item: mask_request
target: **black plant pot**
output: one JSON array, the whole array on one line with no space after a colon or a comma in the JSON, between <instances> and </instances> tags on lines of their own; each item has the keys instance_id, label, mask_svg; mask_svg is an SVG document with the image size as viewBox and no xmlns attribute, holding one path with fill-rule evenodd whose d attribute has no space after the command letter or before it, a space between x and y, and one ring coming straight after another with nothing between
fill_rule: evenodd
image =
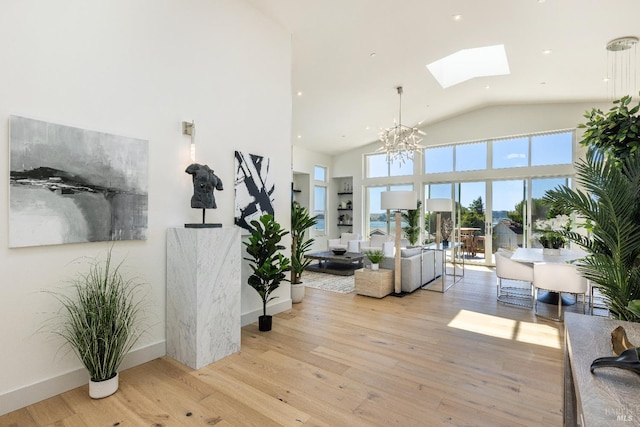
<instances>
[{"instance_id":1,"label":"black plant pot","mask_svg":"<svg viewBox=\"0 0 640 427\"><path fill-rule=\"evenodd\" d=\"M259 331L270 331L272 328L272 316L270 315L262 315L264 316L259 316Z\"/></svg>"}]
</instances>

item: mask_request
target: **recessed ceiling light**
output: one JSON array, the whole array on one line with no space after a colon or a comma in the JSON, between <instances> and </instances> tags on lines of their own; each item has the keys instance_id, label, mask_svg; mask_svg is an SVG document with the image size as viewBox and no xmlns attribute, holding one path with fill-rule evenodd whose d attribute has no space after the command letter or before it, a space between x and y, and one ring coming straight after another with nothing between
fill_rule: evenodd
<instances>
[{"instance_id":1,"label":"recessed ceiling light","mask_svg":"<svg viewBox=\"0 0 640 427\"><path fill-rule=\"evenodd\" d=\"M544 85L548 84L547 83L546 81L543 81L539 84Z\"/></svg>"},{"instance_id":2,"label":"recessed ceiling light","mask_svg":"<svg viewBox=\"0 0 640 427\"><path fill-rule=\"evenodd\" d=\"M302 96L303 92L302 94L302 91L298 91L297 94L297 96Z\"/></svg>"},{"instance_id":3,"label":"recessed ceiling light","mask_svg":"<svg viewBox=\"0 0 640 427\"><path fill-rule=\"evenodd\" d=\"M610 78L608 77L604 77L603 80L603 82L608 83L610 80Z\"/></svg>"},{"instance_id":4,"label":"recessed ceiling light","mask_svg":"<svg viewBox=\"0 0 640 427\"><path fill-rule=\"evenodd\" d=\"M301 135L297 135L297 138L300 139L303 137Z\"/></svg>"},{"instance_id":5,"label":"recessed ceiling light","mask_svg":"<svg viewBox=\"0 0 640 427\"><path fill-rule=\"evenodd\" d=\"M504 75L510 74L509 66L504 47L504 45L494 45L485 47L460 50L446 57L442 58L427 65L427 68L442 87L446 88L477 77Z\"/></svg>"},{"instance_id":6,"label":"recessed ceiling light","mask_svg":"<svg viewBox=\"0 0 640 427\"><path fill-rule=\"evenodd\" d=\"M546 49L542 51L543 54L548 55L552 53L552 50L550 49Z\"/></svg>"},{"instance_id":7,"label":"recessed ceiling light","mask_svg":"<svg viewBox=\"0 0 640 427\"><path fill-rule=\"evenodd\" d=\"M370 57L375 57L376 56L376 52L371 52L370 55Z\"/></svg>"},{"instance_id":8,"label":"recessed ceiling light","mask_svg":"<svg viewBox=\"0 0 640 427\"><path fill-rule=\"evenodd\" d=\"M543 3L547 0L537 0L538 3Z\"/></svg>"},{"instance_id":9,"label":"recessed ceiling light","mask_svg":"<svg viewBox=\"0 0 640 427\"><path fill-rule=\"evenodd\" d=\"M490 89L490 87L491 86L487 85L485 87L486 90Z\"/></svg>"},{"instance_id":10,"label":"recessed ceiling light","mask_svg":"<svg viewBox=\"0 0 640 427\"><path fill-rule=\"evenodd\" d=\"M462 19L462 15L460 14L455 14L451 16L454 21L460 21Z\"/></svg>"},{"instance_id":11,"label":"recessed ceiling light","mask_svg":"<svg viewBox=\"0 0 640 427\"><path fill-rule=\"evenodd\" d=\"M365 130L366 128L366 130L370 130L370 126L366 126Z\"/></svg>"}]
</instances>

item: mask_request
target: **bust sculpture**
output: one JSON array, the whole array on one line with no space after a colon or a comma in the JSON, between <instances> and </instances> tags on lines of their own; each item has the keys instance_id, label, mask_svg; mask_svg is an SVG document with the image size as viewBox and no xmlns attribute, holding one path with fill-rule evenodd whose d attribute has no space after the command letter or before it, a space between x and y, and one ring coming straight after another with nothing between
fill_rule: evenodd
<instances>
[{"instance_id":1,"label":"bust sculpture","mask_svg":"<svg viewBox=\"0 0 640 427\"><path fill-rule=\"evenodd\" d=\"M223 191L223 184L220 179L208 165L202 165L195 163L190 165L186 168L185 172L192 175L193 189L193 195L191 199L191 208L201 208L203 211L203 219L202 224L205 225L205 209L216 209L217 207L214 194L214 190ZM217 227L222 226L219 224L210 224L209 227ZM193 224L186 224L187 227L193 227Z\"/></svg>"}]
</instances>

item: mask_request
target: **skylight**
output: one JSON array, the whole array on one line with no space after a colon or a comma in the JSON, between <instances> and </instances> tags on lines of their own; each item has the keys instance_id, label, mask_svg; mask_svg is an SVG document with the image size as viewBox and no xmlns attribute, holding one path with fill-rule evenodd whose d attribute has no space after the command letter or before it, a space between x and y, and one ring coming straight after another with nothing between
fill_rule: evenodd
<instances>
[{"instance_id":1,"label":"skylight","mask_svg":"<svg viewBox=\"0 0 640 427\"><path fill-rule=\"evenodd\" d=\"M510 72L505 50L503 45L496 45L484 47L461 50L427 65L427 68L442 87L446 88L477 77L489 76L506 75L510 74Z\"/></svg>"}]
</instances>

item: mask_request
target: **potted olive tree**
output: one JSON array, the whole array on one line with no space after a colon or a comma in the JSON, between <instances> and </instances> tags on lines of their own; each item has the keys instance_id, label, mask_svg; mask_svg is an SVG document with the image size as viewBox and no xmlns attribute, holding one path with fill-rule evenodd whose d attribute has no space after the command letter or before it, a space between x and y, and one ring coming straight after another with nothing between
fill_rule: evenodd
<instances>
[{"instance_id":1,"label":"potted olive tree","mask_svg":"<svg viewBox=\"0 0 640 427\"><path fill-rule=\"evenodd\" d=\"M118 369L124 358L143 333L142 318L143 283L135 279L125 278L121 272L123 261L114 266L111 261L111 248L104 261L91 260L88 273L80 273L71 281L71 293L51 292L61 304L60 310L47 326L55 334L61 337L77 356L90 374L89 394L93 398L107 397L118 390Z\"/></svg>"},{"instance_id":2,"label":"potted olive tree","mask_svg":"<svg viewBox=\"0 0 640 427\"><path fill-rule=\"evenodd\" d=\"M311 217L307 209L294 202L292 203L291 218L291 235L292 239L291 248L291 297L293 303L298 303L302 301L305 293L305 287L301 280L302 274L306 267L310 264L311 260L306 258L305 254L310 248L314 242L314 238L305 239L305 234L307 230L317 224L317 216Z\"/></svg>"},{"instance_id":3,"label":"potted olive tree","mask_svg":"<svg viewBox=\"0 0 640 427\"><path fill-rule=\"evenodd\" d=\"M267 303L275 298L270 295L278 288L281 282L287 280L285 272L290 270L290 260L281 253L285 248L280 242L287 233L274 219L273 215L265 214L257 220L250 221L253 228L248 241L243 242L250 257L243 258L250 262L250 266L253 272L248 279L248 284L258 292L263 302L263 315L259 317L259 331L271 331L272 321L272 316L266 314Z\"/></svg>"}]
</instances>

